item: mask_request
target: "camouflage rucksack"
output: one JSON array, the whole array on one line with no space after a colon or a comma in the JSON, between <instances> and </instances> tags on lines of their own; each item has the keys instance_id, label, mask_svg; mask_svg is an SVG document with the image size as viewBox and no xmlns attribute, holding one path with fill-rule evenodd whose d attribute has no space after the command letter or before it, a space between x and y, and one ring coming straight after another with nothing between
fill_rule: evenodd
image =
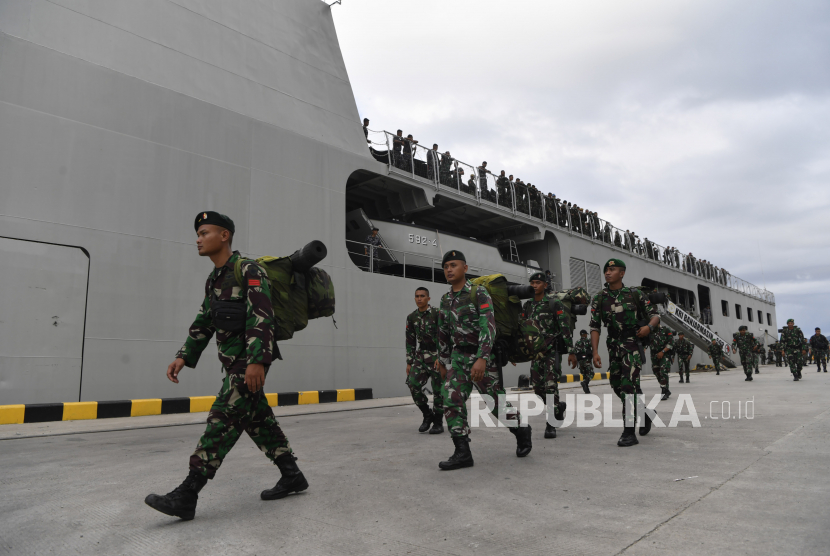
<instances>
[{"instance_id":1,"label":"camouflage rucksack","mask_svg":"<svg viewBox=\"0 0 830 556\"><path fill-rule=\"evenodd\" d=\"M503 366L513 359L513 355L520 338L518 331L519 325L519 316L522 310L521 301L517 296L508 294L508 280L501 274L495 274L471 279L472 285L470 296L478 311L476 288L483 287L491 297L497 333L494 342L495 357L499 365Z\"/></svg>"},{"instance_id":2,"label":"camouflage rucksack","mask_svg":"<svg viewBox=\"0 0 830 556\"><path fill-rule=\"evenodd\" d=\"M266 270L270 286L271 301L275 319L275 340L280 341L291 339L295 332L305 329L309 319L331 316L335 313L335 300L333 283L329 275L323 270L313 266L304 272L295 271L291 257L275 257L265 256L254 260ZM243 259L239 258L234 265L234 275L238 284L243 284L241 266Z\"/></svg>"},{"instance_id":3,"label":"camouflage rucksack","mask_svg":"<svg viewBox=\"0 0 830 556\"><path fill-rule=\"evenodd\" d=\"M551 295L558 298L562 302L565 307L565 314L567 315L570 329L575 330L577 315L574 311L574 306L579 305L588 305L590 301L587 291L581 287L574 288L557 292L553 292ZM579 314L586 314L588 310L577 313Z\"/></svg>"},{"instance_id":4,"label":"camouflage rucksack","mask_svg":"<svg viewBox=\"0 0 830 556\"><path fill-rule=\"evenodd\" d=\"M573 332L578 314L587 314L588 295L585 289L581 287L570 289L548 294L549 297L558 299L565 308L565 315L567 316L569 329ZM532 361L536 356L533 346L527 346L525 339L525 335L519 335L510 353L510 362L517 363ZM567 344L560 338L557 348L561 354L567 352ZM583 308L577 308L580 304ZM574 311L575 307L578 311Z\"/></svg>"}]
</instances>

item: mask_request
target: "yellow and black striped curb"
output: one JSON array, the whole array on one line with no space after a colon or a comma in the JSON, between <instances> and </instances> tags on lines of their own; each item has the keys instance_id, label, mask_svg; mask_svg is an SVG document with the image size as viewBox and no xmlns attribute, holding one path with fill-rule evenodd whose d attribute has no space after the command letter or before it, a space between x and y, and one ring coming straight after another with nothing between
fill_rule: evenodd
<instances>
[{"instance_id":1,"label":"yellow and black striped curb","mask_svg":"<svg viewBox=\"0 0 830 556\"><path fill-rule=\"evenodd\" d=\"M566 375L562 375L559 380L560 383L580 382L585 379L582 374L568 374ZM610 373L604 372L602 373L594 373L592 380L608 379Z\"/></svg>"},{"instance_id":2,"label":"yellow and black striped curb","mask_svg":"<svg viewBox=\"0 0 830 556\"><path fill-rule=\"evenodd\" d=\"M9 424L95 419L203 412L209 411L216 398L211 396L177 398L125 400L116 401L7 405L0 405L0 425ZM371 388L306 391L266 394L270 406L288 406L374 399Z\"/></svg>"}]
</instances>

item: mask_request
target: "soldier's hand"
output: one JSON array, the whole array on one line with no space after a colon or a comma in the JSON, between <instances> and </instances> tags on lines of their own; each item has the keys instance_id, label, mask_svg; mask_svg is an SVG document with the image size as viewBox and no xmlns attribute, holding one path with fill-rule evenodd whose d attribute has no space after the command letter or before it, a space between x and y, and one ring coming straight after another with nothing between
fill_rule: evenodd
<instances>
[{"instance_id":1,"label":"soldier's hand","mask_svg":"<svg viewBox=\"0 0 830 556\"><path fill-rule=\"evenodd\" d=\"M572 369L576 369L578 365L578 363L577 358L575 354L569 354L568 357L568 363Z\"/></svg>"},{"instance_id":2,"label":"soldier's hand","mask_svg":"<svg viewBox=\"0 0 830 556\"><path fill-rule=\"evenodd\" d=\"M602 368L602 364L600 355L598 353L593 355L593 364L595 368Z\"/></svg>"},{"instance_id":3,"label":"soldier's hand","mask_svg":"<svg viewBox=\"0 0 830 556\"><path fill-rule=\"evenodd\" d=\"M482 358L478 358L472 367L471 374L472 382L480 382L484 377L486 369L486 361Z\"/></svg>"},{"instance_id":4,"label":"soldier's hand","mask_svg":"<svg viewBox=\"0 0 830 556\"><path fill-rule=\"evenodd\" d=\"M648 336L651 330L648 326L642 326L638 331L636 335L640 338L644 338Z\"/></svg>"},{"instance_id":5,"label":"soldier's hand","mask_svg":"<svg viewBox=\"0 0 830 556\"><path fill-rule=\"evenodd\" d=\"M167 373L167 378L172 382L178 384L179 382L177 377L178 375L185 365L185 361L181 358L177 358L168 366Z\"/></svg>"},{"instance_id":6,"label":"soldier's hand","mask_svg":"<svg viewBox=\"0 0 830 556\"><path fill-rule=\"evenodd\" d=\"M263 387L265 378L264 364L249 364L246 369L245 378L245 383L249 390L254 393L258 392Z\"/></svg>"},{"instance_id":7,"label":"soldier's hand","mask_svg":"<svg viewBox=\"0 0 830 556\"><path fill-rule=\"evenodd\" d=\"M446 380L447 371L446 367L439 361L436 361L435 366L436 368L440 373L442 380Z\"/></svg>"},{"instance_id":8,"label":"soldier's hand","mask_svg":"<svg viewBox=\"0 0 830 556\"><path fill-rule=\"evenodd\" d=\"M411 366L412 365L408 364L407 363L406 370L407 375L409 375L411 367Z\"/></svg>"},{"instance_id":9,"label":"soldier's hand","mask_svg":"<svg viewBox=\"0 0 830 556\"><path fill-rule=\"evenodd\" d=\"M663 358L664 357L664 353L661 351L662 352L658 352L656 356L658 360Z\"/></svg>"}]
</instances>

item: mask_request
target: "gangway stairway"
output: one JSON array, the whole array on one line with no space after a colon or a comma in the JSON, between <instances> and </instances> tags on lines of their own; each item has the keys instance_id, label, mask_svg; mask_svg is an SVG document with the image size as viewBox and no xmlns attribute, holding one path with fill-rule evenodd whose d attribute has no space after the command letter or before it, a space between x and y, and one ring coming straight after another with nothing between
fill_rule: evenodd
<instances>
[{"instance_id":1,"label":"gangway stairway","mask_svg":"<svg viewBox=\"0 0 830 556\"><path fill-rule=\"evenodd\" d=\"M729 368L737 368L736 364L727 354L727 347L729 344L694 318L672 302L668 301L663 305L657 305L661 317L661 321L670 327L678 333L683 332L689 341L708 354L708 349L712 339L716 339L723 349L724 353L721 360L722 364Z\"/></svg>"}]
</instances>

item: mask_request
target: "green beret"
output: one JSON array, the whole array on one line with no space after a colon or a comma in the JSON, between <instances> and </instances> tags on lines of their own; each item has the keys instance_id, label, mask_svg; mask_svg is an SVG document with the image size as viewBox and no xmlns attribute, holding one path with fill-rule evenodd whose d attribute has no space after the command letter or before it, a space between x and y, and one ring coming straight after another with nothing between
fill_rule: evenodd
<instances>
[{"instance_id":1,"label":"green beret","mask_svg":"<svg viewBox=\"0 0 830 556\"><path fill-rule=\"evenodd\" d=\"M613 258L608 260L605 264L603 268L603 272L609 267L619 267L626 270L626 266L625 262L620 259Z\"/></svg>"},{"instance_id":2,"label":"green beret","mask_svg":"<svg viewBox=\"0 0 830 556\"><path fill-rule=\"evenodd\" d=\"M544 273L540 271L534 273L530 276L529 281L533 281L536 280L544 282L546 281L546 277Z\"/></svg>"},{"instance_id":3,"label":"green beret","mask_svg":"<svg viewBox=\"0 0 830 556\"><path fill-rule=\"evenodd\" d=\"M794 319L788 319L787 322L787 324L791 322L795 323L794 322Z\"/></svg>"},{"instance_id":4,"label":"green beret","mask_svg":"<svg viewBox=\"0 0 830 556\"><path fill-rule=\"evenodd\" d=\"M233 221L228 216L212 211L207 211L205 212L200 212L197 216L194 222L194 228L197 232L201 225L208 224L222 227L235 234L235 226Z\"/></svg>"},{"instance_id":5,"label":"green beret","mask_svg":"<svg viewBox=\"0 0 830 556\"><path fill-rule=\"evenodd\" d=\"M466 263L466 259L464 255L461 251L453 250L454 251L449 251L444 254L442 261L442 266L448 262L457 260Z\"/></svg>"}]
</instances>

